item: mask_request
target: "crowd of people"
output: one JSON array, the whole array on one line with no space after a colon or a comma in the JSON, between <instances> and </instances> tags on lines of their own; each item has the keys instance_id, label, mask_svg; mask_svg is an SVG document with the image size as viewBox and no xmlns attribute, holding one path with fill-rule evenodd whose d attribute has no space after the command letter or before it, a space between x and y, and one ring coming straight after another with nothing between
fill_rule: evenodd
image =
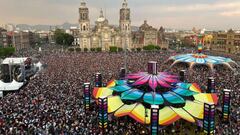
<instances>
[{"instance_id":1,"label":"crowd of people","mask_svg":"<svg viewBox=\"0 0 240 135\"><path fill-rule=\"evenodd\" d=\"M93 83L94 73L99 72L103 74L103 82L107 83L110 79L118 78L120 68L124 66L124 53L112 53L102 52L98 53L92 52L62 52L52 48L45 48L42 52L34 51L28 52L25 54L31 56L35 55L42 63L49 65L43 70L33 77L31 79L27 85L18 92L10 93L1 99L0 100L0 134L53 134L71 134L90 135L105 134L98 128L97 121L97 108L94 102L92 104L91 111L86 112L84 109L82 83L89 82ZM206 86L208 76L210 75L216 77L216 89L220 97L223 89L227 88L233 90L232 99L232 106L230 124L225 124L218 122L216 126L216 134L240 134L240 116L239 98L240 96L240 75L236 75L231 71L224 68L216 68L214 74L204 67L197 67L192 70L188 70L187 79L190 82L196 82L202 86ZM169 71L178 74L179 70L186 69L187 65L180 65L169 69L170 65L167 59L171 56L176 54L176 52L164 51L159 52L129 52L127 59L127 71L131 72L146 71L146 66L148 61L158 61L158 71ZM113 117L106 132L111 135L118 135L126 134L130 135L135 134L149 134L148 130L146 130L146 126L124 117L122 118L115 118ZM165 133L174 134L169 132L173 131L169 127L164 130ZM235 60L240 60L237 56ZM172 129L177 127L171 126Z\"/></svg>"}]
</instances>

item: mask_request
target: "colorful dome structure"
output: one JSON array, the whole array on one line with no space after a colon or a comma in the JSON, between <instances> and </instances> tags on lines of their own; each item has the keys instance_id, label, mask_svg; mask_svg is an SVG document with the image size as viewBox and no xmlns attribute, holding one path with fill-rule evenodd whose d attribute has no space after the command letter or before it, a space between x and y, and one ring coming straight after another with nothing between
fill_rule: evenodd
<instances>
[{"instance_id":1,"label":"colorful dome structure","mask_svg":"<svg viewBox=\"0 0 240 135\"><path fill-rule=\"evenodd\" d=\"M151 105L155 105L159 106L159 125L166 126L182 118L190 122L195 122L203 119L204 103L217 104L218 99L216 94L206 93L202 93L202 91L197 84L193 83L184 83L179 81L179 77L175 75L165 72L157 72L157 62L148 62L148 72L141 72L127 75L125 80L114 80L110 81L106 87L94 88L93 92L93 96L96 100L102 97L107 97L108 101L108 113L113 113L117 117L128 116L139 122L143 124L150 124L151 120Z\"/></svg>"},{"instance_id":2,"label":"colorful dome structure","mask_svg":"<svg viewBox=\"0 0 240 135\"><path fill-rule=\"evenodd\" d=\"M173 62L171 66L171 67L174 66L179 63L186 63L188 64L190 69L191 69L196 65L204 65L208 66L211 70L213 69L215 65L224 65L231 69L232 70L234 70L235 69L231 66L233 65L238 66L237 63L232 60L233 59L217 56L212 56L206 55L202 53L203 47L203 41L201 40L198 45L198 53L192 54L188 54L178 55L170 57L168 61L170 61L172 60ZM202 38L201 34L199 37L200 38Z\"/></svg>"}]
</instances>

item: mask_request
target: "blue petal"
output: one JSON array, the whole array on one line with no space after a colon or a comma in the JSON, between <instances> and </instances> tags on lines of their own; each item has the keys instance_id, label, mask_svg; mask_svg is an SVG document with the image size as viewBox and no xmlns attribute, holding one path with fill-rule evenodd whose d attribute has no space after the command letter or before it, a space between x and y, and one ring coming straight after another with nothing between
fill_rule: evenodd
<instances>
[{"instance_id":1,"label":"blue petal","mask_svg":"<svg viewBox=\"0 0 240 135\"><path fill-rule=\"evenodd\" d=\"M123 86L117 86L110 88L112 90L118 92L123 92L131 89L132 88L126 85L121 85Z\"/></svg>"},{"instance_id":2,"label":"blue petal","mask_svg":"<svg viewBox=\"0 0 240 135\"><path fill-rule=\"evenodd\" d=\"M118 85L125 85L126 84L126 80L117 80L114 82Z\"/></svg>"},{"instance_id":3,"label":"blue petal","mask_svg":"<svg viewBox=\"0 0 240 135\"><path fill-rule=\"evenodd\" d=\"M131 89L133 90L123 92L121 95L121 99L126 100L136 100L142 97L143 93L142 91L135 89Z\"/></svg>"},{"instance_id":4,"label":"blue petal","mask_svg":"<svg viewBox=\"0 0 240 135\"><path fill-rule=\"evenodd\" d=\"M205 62L204 58L197 58L196 61L196 63L204 64Z\"/></svg>"},{"instance_id":5,"label":"blue petal","mask_svg":"<svg viewBox=\"0 0 240 135\"><path fill-rule=\"evenodd\" d=\"M178 94L179 95L187 97L192 96L196 94L199 94L197 93L192 91L186 90L188 89L177 88L172 90L173 92Z\"/></svg>"},{"instance_id":6,"label":"blue petal","mask_svg":"<svg viewBox=\"0 0 240 135\"><path fill-rule=\"evenodd\" d=\"M165 92L163 95L164 98L170 103L174 104L178 104L185 103L185 100L181 97L174 93L170 92Z\"/></svg>"},{"instance_id":7,"label":"blue petal","mask_svg":"<svg viewBox=\"0 0 240 135\"><path fill-rule=\"evenodd\" d=\"M189 83L177 83L177 87L178 86L181 88L185 89L189 89L189 87L193 84Z\"/></svg>"},{"instance_id":8,"label":"blue petal","mask_svg":"<svg viewBox=\"0 0 240 135\"><path fill-rule=\"evenodd\" d=\"M155 96L155 98L153 94L154 93L146 93L143 98L145 100L143 101L149 104L154 105L155 104L156 105L160 105L164 103L164 101L161 95L156 93Z\"/></svg>"}]
</instances>

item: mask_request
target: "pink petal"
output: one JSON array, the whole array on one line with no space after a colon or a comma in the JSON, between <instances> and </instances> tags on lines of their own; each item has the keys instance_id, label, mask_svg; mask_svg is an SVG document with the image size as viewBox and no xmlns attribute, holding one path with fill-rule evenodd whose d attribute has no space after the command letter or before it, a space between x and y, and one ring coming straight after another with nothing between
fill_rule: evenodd
<instances>
[{"instance_id":1,"label":"pink petal","mask_svg":"<svg viewBox=\"0 0 240 135\"><path fill-rule=\"evenodd\" d=\"M157 85L157 77L155 76L151 76L151 78L149 80L149 85L154 91L156 89Z\"/></svg>"},{"instance_id":2,"label":"pink petal","mask_svg":"<svg viewBox=\"0 0 240 135\"><path fill-rule=\"evenodd\" d=\"M170 74L166 72L160 72L159 76L162 76L170 78L178 78L178 76Z\"/></svg>"},{"instance_id":3,"label":"pink petal","mask_svg":"<svg viewBox=\"0 0 240 135\"><path fill-rule=\"evenodd\" d=\"M144 84L149 80L150 76L149 74L148 76L144 76L136 81L133 85L143 85Z\"/></svg>"},{"instance_id":4,"label":"pink petal","mask_svg":"<svg viewBox=\"0 0 240 135\"><path fill-rule=\"evenodd\" d=\"M171 87L169 84L164 81L159 77L158 76L158 80L157 80L159 84L163 87L167 87L167 88Z\"/></svg>"},{"instance_id":5,"label":"pink petal","mask_svg":"<svg viewBox=\"0 0 240 135\"><path fill-rule=\"evenodd\" d=\"M130 75L132 76L127 76L127 79L137 79L143 77L140 75Z\"/></svg>"},{"instance_id":6,"label":"pink petal","mask_svg":"<svg viewBox=\"0 0 240 135\"><path fill-rule=\"evenodd\" d=\"M179 82L177 79L165 77L163 79L168 82L172 83Z\"/></svg>"},{"instance_id":7,"label":"pink petal","mask_svg":"<svg viewBox=\"0 0 240 135\"><path fill-rule=\"evenodd\" d=\"M125 78L130 79L137 79L143 77L145 75L141 72L138 73L130 74Z\"/></svg>"}]
</instances>

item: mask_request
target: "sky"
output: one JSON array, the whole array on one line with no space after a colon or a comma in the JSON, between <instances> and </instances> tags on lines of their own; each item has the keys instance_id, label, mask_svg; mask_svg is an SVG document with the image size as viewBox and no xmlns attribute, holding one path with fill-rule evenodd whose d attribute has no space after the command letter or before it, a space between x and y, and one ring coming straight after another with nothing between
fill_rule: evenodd
<instances>
[{"instance_id":1,"label":"sky","mask_svg":"<svg viewBox=\"0 0 240 135\"><path fill-rule=\"evenodd\" d=\"M132 25L139 26L146 20L147 20L149 24L157 28L161 26L168 28L182 29L203 28L214 30L223 30L232 28L235 29L240 29L240 0L128 0L128 5L131 10L131 15ZM53 25L62 24L65 22L74 23L78 23L78 9L82 0L0 0L0 24L10 23L17 24L28 24L32 25L41 24L46 24ZM123 1L124 0L85 0L89 8L90 14L91 24L94 24L99 14L101 8L103 8L110 24L119 24L119 10Z\"/></svg>"}]
</instances>

